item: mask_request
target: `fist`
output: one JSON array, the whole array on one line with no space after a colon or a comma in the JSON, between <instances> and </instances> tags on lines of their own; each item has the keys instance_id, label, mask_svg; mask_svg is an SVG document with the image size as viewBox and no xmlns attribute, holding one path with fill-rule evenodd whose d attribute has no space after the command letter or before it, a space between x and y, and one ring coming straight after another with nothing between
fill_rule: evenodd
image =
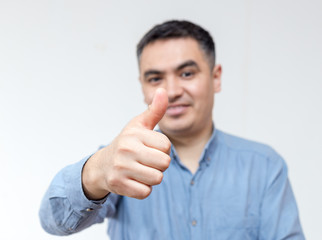
<instances>
[{"instance_id":1,"label":"fist","mask_svg":"<svg viewBox=\"0 0 322 240\"><path fill-rule=\"evenodd\" d=\"M156 90L152 103L146 111L131 120L109 146L102 149L93 155L84 166L83 173L83 186L85 193L89 198L96 199L104 197L109 191L117 194L140 199L146 198L151 193L153 185L161 184L163 173L168 167L171 160L169 155L171 144L169 140L164 134L153 131L154 128L164 115L168 105L168 97L166 91L160 88Z\"/></svg>"}]
</instances>

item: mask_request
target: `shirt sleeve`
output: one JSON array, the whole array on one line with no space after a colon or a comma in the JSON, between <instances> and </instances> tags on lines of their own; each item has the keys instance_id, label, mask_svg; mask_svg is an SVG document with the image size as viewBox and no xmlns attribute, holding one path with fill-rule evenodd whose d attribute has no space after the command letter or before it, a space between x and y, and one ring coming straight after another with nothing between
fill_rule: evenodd
<instances>
[{"instance_id":1,"label":"shirt sleeve","mask_svg":"<svg viewBox=\"0 0 322 240\"><path fill-rule=\"evenodd\" d=\"M82 230L96 223L100 223L104 221L105 217L113 216L116 212L116 205L120 196L111 193L106 198L99 201L92 201L87 199L83 191L81 179L81 175L83 167L89 157L87 157L77 163L68 166L63 169L55 176L43 198L39 212L40 221L43 228L48 233L56 235L68 235Z\"/></svg>"},{"instance_id":2,"label":"shirt sleeve","mask_svg":"<svg viewBox=\"0 0 322 240\"><path fill-rule=\"evenodd\" d=\"M288 177L288 171L284 160L275 152L268 162L267 179L267 185L263 200L261 207L260 237L261 240L277 240L281 239L286 240L300 240L305 239L300 223L298 210L295 199Z\"/></svg>"}]
</instances>

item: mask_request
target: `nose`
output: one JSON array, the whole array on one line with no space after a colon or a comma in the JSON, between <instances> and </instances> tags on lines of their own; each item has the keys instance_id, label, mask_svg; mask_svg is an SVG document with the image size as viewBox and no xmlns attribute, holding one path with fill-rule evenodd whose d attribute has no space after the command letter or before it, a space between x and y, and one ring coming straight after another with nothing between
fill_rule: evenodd
<instances>
[{"instance_id":1,"label":"nose","mask_svg":"<svg viewBox=\"0 0 322 240\"><path fill-rule=\"evenodd\" d=\"M169 77L166 81L166 85L165 87L167 91L169 100L169 102L172 102L178 98L182 96L183 92L183 89L181 85L180 79L179 79L175 77Z\"/></svg>"}]
</instances>

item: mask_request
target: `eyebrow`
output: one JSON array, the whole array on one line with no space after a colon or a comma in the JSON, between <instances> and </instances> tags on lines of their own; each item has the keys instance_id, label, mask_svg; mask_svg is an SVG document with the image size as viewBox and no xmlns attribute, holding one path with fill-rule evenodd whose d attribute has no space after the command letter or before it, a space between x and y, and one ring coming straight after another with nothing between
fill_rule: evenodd
<instances>
[{"instance_id":1,"label":"eyebrow","mask_svg":"<svg viewBox=\"0 0 322 240\"><path fill-rule=\"evenodd\" d=\"M165 73L164 72L156 70L149 70L144 73L144 77L146 78L150 75L157 75Z\"/></svg>"},{"instance_id":2,"label":"eyebrow","mask_svg":"<svg viewBox=\"0 0 322 240\"><path fill-rule=\"evenodd\" d=\"M186 67L191 67L189 66L195 67L199 70L200 70L198 65L195 61L191 60L187 60L189 61L184 62L175 68L176 72L177 71L184 69ZM150 75L157 75L164 74L164 71L157 70L153 69L152 69L150 70L149 70L144 73L144 77L146 78Z\"/></svg>"},{"instance_id":3,"label":"eyebrow","mask_svg":"<svg viewBox=\"0 0 322 240\"><path fill-rule=\"evenodd\" d=\"M176 69L177 71L182 69L186 67L191 67L189 66L196 67L199 71L199 67L198 65L195 61L191 60L189 60L179 65Z\"/></svg>"}]
</instances>

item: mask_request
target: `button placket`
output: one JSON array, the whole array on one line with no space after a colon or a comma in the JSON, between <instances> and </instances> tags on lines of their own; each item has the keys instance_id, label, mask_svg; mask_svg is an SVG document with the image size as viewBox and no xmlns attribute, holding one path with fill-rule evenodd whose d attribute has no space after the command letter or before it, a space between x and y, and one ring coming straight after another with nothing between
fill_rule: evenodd
<instances>
[{"instance_id":1,"label":"button placket","mask_svg":"<svg viewBox=\"0 0 322 240\"><path fill-rule=\"evenodd\" d=\"M197 221L196 220L192 220L191 224L193 225L191 226L196 226L197 225Z\"/></svg>"},{"instance_id":2,"label":"button placket","mask_svg":"<svg viewBox=\"0 0 322 240\"><path fill-rule=\"evenodd\" d=\"M191 178L189 186L190 188L190 223L189 221L190 229L191 239L195 239L198 235L199 230L198 223L200 215L199 211L199 205L198 188L197 186L198 182L197 182L199 177L202 170L201 165L193 177Z\"/></svg>"},{"instance_id":3,"label":"button placket","mask_svg":"<svg viewBox=\"0 0 322 240\"><path fill-rule=\"evenodd\" d=\"M190 184L192 187L195 183L193 178L190 183Z\"/></svg>"}]
</instances>

